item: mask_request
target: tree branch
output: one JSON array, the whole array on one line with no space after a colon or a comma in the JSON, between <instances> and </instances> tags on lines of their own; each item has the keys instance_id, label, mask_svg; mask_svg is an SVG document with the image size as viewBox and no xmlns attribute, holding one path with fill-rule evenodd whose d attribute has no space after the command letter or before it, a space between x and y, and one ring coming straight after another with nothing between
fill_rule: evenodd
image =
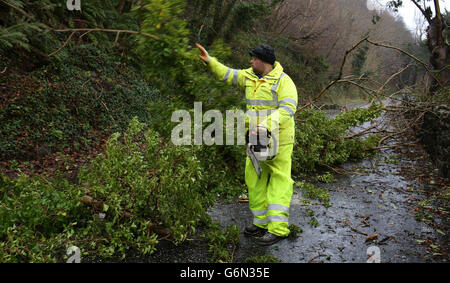
<instances>
[{"instance_id":1,"label":"tree branch","mask_svg":"<svg viewBox=\"0 0 450 283\"><path fill-rule=\"evenodd\" d=\"M60 48L48 55L48 57L50 57L54 55L60 51L61 49L65 47L75 33L76 32L72 32L68 38Z\"/></svg>"},{"instance_id":2,"label":"tree branch","mask_svg":"<svg viewBox=\"0 0 450 283\"><path fill-rule=\"evenodd\" d=\"M355 49L363 42L369 38L367 37L361 40L350 49L346 51L345 55L342 61L338 77L334 80L332 81L324 88L321 91L314 99L314 100L306 104L297 110L296 113L310 106L315 102L332 86L338 82L339 82L342 77L343 73L343 69L348 55L350 53Z\"/></svg>"},{"instance_id":3,"label":"tree branch","mask_svg":"<svg viewBox=\"0 0 450 283\"><path fill-rule=\"evenodd\" d=\"M72 33L69 37L69 40L73 35L73 33L78 32L84 31L85 32L102 32L121 33L136 34L141 35L152 38L159 41L164 41L160 37L147 33L137 31L127 30L110 29L92 28L67 29L56 29L45 24L40 22L35 21L34 17L29 14L22 9L4 0L0 0L2 2L20 13L30 20L34 21L40 27L50 30L54 32L70 32ZM60 51L62 47L66 46L68 41L66 41L63 46L54 52L47 56L51 56L55 54Z\"/></svg>"},{"instance_id":4,"label":"tree branch","mask_svg":"<svg viewBox=\"0 0 450 283\"><path fill-rule=\"evenodd\" d=\"M437 79L432 70L429 69L427 64L413 55L397 47L379 43L375 42L372 41L367 38L366 41L374 45L387 48L396 50L406 55L423 65L423 66L427 71L438 83L441 87L443 87L442 83Z\"/></svg>"},{"instance_id":5,"label":"tree branch","mask_svg":"<svg viewBox=\"0 0 450 283\"><path fill-rule=\"evenodd\" d=\"M440 10L439 2L438 0L434 0L436 14L437 24L436 23L437 31L437 45L441 47L442 45L443 47L442 29L442 16Z\"/></svg>"},{"instance_id":6,"label":"tree branch","mask_svg":"<svg viewBox=\"0 0 450 283\"><path fill-rule=\"evenodd\" d=\"M362 39L350 49L346 51L346 52L341 65L339 74L337 80L341 79L343 71L344 66L346 62L346 59L349 53L350 53L355 49L361 44L365 41L368 40L368 37L366 37Z\"/></svg>"},{"instance_id":7,"label":"tree branch","mask_svg":"<svg viewBox=\"0 0 450 283\"><path fill-rule=\"evenodd\" d=\"M405 71L405 70L411 66L411 64L409 64L404 68L402 69L398 72L394 74L387 80L386 81L377 91L377 94L379 94L386 85L396 76L400 74Z\"/></svg>"},{"instance_id":8,"label":"tree branch","mask_svg":"<svg viewBox=\"0 0 450 283\"><path fill-rule=\"evenodd\" d=\"M127 30L112 29L92 28L88 28L68 29L58 29L50 28L52 31L57 32L79 32L83 31L88 32L103 32L118 33L122 33L137 34L152 38L159 41L163 40L158 36L147 33L137 31Z\"/></svg>"},{"instance_id":9,"label":"tree branch","mask_svg":"<svg viewBox=\"0 0 450 283\"><path fill-rule=\"evenodd\" d=\"M427 14L425 11L416 1L412 0L410 1L413 2L415 5L421 12L428 22L430 24L431 24L431 20L432 20Z\"/></svg>"}]
</instances>

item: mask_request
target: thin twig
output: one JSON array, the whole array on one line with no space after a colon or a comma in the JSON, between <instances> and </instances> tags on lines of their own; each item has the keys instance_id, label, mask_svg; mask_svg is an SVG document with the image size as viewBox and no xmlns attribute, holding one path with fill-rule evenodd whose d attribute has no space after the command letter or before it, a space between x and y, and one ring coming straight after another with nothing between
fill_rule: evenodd
<instances>
[{"instance_id":1,"label":"thin twig","mask_svg":"<svg viewBox=\"0 0 450 283\"><path fill-rule=\"evenodd\" d=\"M200 41L200 36L202 31L204 27L204 23L200 28L198 33L197 36L197 40Z\"/></svg>"},{"instance_id":2,"label":"thin twig","mask_svg":"<svg viewBox=\"0 0 450 283\"><path fill-rule=\"evenodd\" d=\"M398 72L394 74L387 80L386 81L377 91L377 94L379 94L386 85L395 77L403 72L412 65L410 64L409 64L404 68L402 69Z\"/></svg>"},{"instance_id":3,"label":"thin twig","mask_svg":"<svg viewBox=\"0 0 450 283\"><path fill-rule=\"evenodd\" d=\"M79 36L79 39L81 39L86 35L92 31L88 31Z\"/></svg>"},{"instance_id":4,"label":"thin twig","mask_svg":"<svg viewBox=\"0 0 450 283\"><path fill-rule=\"evenodd\" d=\"M355 49L363 42L369 37L366 37L361 40L351 48L347 50L342 61L339 74L337 78L329 83L326 87L322 89L320 93L315 97L313 101L311 101L300 108L295 112L297 112L301 111L306 108L311 106L312 105L332 86L340 81L342 77L343 73L343 69L348 55Z\"/></svg>"},{"instance_id":5,"label":"thin twig","mask_svg":"<svg viewBox=\"0 0 450 283\"><path fill-rule=\"evenodd\" d=\"M366 93L370 96L374 95L373 94L373 93L377 93L376 91L365 86L363 86L351 80L339 80L338 83L349 83L356 86L360 88Z\"/></svg>"},{"instance_id":6,"label":"thin twig","mask_svg":"<svg viewBox=\"0 0 450 283\"><path fill-rule=\"evenodd\" d=\"M370 133L377 133L375 132L368 132L371 130L378 127L380 125L378 124L376 125L375 125L361 132L354 134L350 136L345 136L341 138L346 139L350 139L364 135Z\"/></svg>"},{"instance_id":7,"label":"thin twig","mask_svg":"<svg viewBox=\"0 0 450 283\"><path fill-rule=\"evenodd\" d=\"M351 172L344 170L346 169L339 168L335 168L330 166L326 164L319 164L326 167L332 170L336 173L340 175L345 175L350 173ZM343 171L338 171L341 170Z\"/></svg>"},{"instance_id":8,"label":"thin twig","mask_svg":"<svg viewBox=\"0 0 450 283\"><path fill-rule=\"evenodd\" d=\"M388 135L380 139L380 141L378 143L378 147L382 146L381 145L385 140L394 136L399 135L407 131L408 129L408 128L404 130L403 131L394 133L390 135Z\"/></svg>"},{"instance_id":9,"label":"thin twig","mask_svg":"<svg viewBox=\"0 0 450 283\"><path fill-rule=\"evenodd\" d=\"M344 66L346 61L346 59L348 55L349 54L361 44L365 41L368 40L368 37L366 37L362 39L350 49L346 51L346 52L341 65L339 74L337 80L341 79L343 71Z\"/></svg>"},{"instance_id":10,"label":"thin twig","mask_svg":"<svg viewBox=\"0 0 450 283\"><path fill-rule=\"evenodd\" d=\"M117 32L116 38L115 39L114 44L117 44L119 38L120 32Z\"/></svg>"},{"instance_id":11,"label":"thin twig","mask_svg":"<svg viewBox=\"0 0 450 283\"><path fill-rule=\"evenodd\" d=\"M430 70L427 64L413 55L397 47L384 44L375 42L372 41L367 38L366 41L376 46L384 47L389 49L393 49L398 51L408 56L421 64L433 78L437 81L441 88L443 88L443 86L439 79L435 76L432 70Z\"/></svg>"},{"instance_id":12,"label":"thin twig","mask_svg":"<svg viewBox=\"0 0 450 283\"><path fill-rule=\"evenodd\" d=\"M79 32L83 31L96 32L108 32L115 33L119 32L122 33L137 34L152 38L159 41L162 41L160 37L148 33L130 30L107 29L99 28L87 28L67 29L58 29L50 28L52 31L57 32Z\"/></svg>"},{"instance_id":13,"label":"thin twig","mask_svg":"<svg viewBox=\"0 0 450 283\"><path fill-rule=\"evenodd\" d=\"M60 48L48 55L48 57L50 57L54 55L64 48L70 40L75 33L76 32L72 32L68 38Z\"/></svg>"},{"instance_id":14,"label":"thin twig","mask_svg":"<svg viewBox=\"0 0 450 283\"><path fill-rule=\"evenodd\" d=\"M351 228L351 230L358 233L363 235L368 236L368 234L355 228Z\"/></svg>"},{"instance_id":15,"label":"thin twig","mask_svg":"<svg viewBox=\"0 0 450 283\"><path fill-rule=\"evenodd\" d=\"M362 150L365 151L376 150L381 149L394 148L404 146L417 146L418 144L418 142L414 142L416 143L408 143L410 144L402 143L390 146L383 146L371 148L365 149Z\"/></svg>"}]
</instances>

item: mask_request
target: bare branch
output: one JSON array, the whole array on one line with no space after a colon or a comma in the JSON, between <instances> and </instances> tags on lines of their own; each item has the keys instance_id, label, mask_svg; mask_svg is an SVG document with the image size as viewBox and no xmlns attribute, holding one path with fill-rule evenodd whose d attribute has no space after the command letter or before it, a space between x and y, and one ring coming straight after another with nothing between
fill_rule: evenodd
<instances>
[{"instance_id":1,"label":"bare branch","mask_svg":"<svg viewBox=\"0 0 450 283\"><path fill-rule=\"evenodd\" d=\"M61 49L65 47L75 33L76 32L72 32L68 38L60 48L48 55L48 57L50 57L54 55L60 51Z\"/></svg>"},{"instance_id":2,"label":"bare branch","mask_svg":"<svg viewBox=\"0 0 450 283\"><path fill-rule=\"evenodd\" d=\"M162 41L160 37L147 33L137 31L127 30L111 29L93 28L89 28L69 29L58 29L50 28L52 31L57 32L80 32L84 31L93 32L101 32L120 33L137 34L152 38L159 41Z\"/></svg>"},{"instance_id":3,"label":"bare branch","mask_svg":"<svg viewBox=\"0 0 450 283\"><path fill-rule=\"evenodd\" d=\"M430 24L431 24L431 20L432 20L427 14L425 11L416 1L412 0L410 1L413 2L415 5L421 12L428 22Z\"/></svg>"},{"instance_id":4,"label":"bare branch","mask_svg":"<svg viewBox=\"0 0 450 283\"><path fill-rule=\"evenodd\" d=\"M377 91L377 94L379 94L386 85L395 77L403 72L412 65L410 64L409 64L404 68L402 69L398 72L394 74L387 80L386 81Z\"/></svg>"},{"instance_id":5,"label":"bare branch","mask_svg":"<svg viewBox=\"0 0 450 283\"><path fill-rule=\"evenodd\" d=\"M365 41L368 40L368 37L366 37L362 39L350 49L346 51L346 52L341 65L339 74L337 80L339 80L342 76L343 70L346 60L346 59L348 55L349 54L361 44Z\"/></svg>"}]
</instances>

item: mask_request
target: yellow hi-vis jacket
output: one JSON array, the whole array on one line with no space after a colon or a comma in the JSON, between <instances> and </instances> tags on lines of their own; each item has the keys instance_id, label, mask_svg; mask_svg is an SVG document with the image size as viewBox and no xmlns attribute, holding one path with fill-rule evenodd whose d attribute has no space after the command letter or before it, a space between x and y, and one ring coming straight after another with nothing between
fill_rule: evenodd
<instances>
[{"instance_id":1,"label":"yellow hi-vis jacket","mask_svg":"<svg viewBox=\"0 0 450 283\"><path fill-rule=\"evenodd\" d=\"M278 141L278 145L294 144L295 128L294 115L296 111L298 98L297 89L291 78L283 72L283 68L279 62L275 62L273 70L262 78L258 78L251 68L238 70L230 68L222 64L213 56L208 64L211 70L218 78L227 83L245 91L247 105L246 120L246 128L248 129L249 125L261 126L266 128L273 133Z\"/></svg>"}]
</instances>

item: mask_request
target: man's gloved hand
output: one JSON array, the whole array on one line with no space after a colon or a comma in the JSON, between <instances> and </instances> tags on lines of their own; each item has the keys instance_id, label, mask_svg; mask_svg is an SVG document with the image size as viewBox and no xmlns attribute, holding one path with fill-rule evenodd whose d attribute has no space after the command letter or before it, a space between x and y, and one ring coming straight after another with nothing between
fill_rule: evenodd
<instances>
[{"instance_id":1,"label":"man's gloved hand","mask_svg":"<svg viewBox=\"0 0 450 283\"><path fill-rule=\"evenodd\" d=\"M196 47L200 50L202 54L198 56L200 57L199 58L205 62L206 63L208 63L211 59L211 58L208 53L200 44L196 43L195 42Z\"/></svg>"},{"instance_id":2,"label":"man's gloved hand","mask_svg":"<svg viewBox=\"0 0 450 283\"><path fill-rule=\"evenodd\" d=\"M250 129L248 135L252 144L257 144L261 145L266 146L269 144L269 138L268 131L266 128L262 127L258 127L256 128ZM253 136L254 141L253 139L249 137L252 136ZM254 142L258 141L257 142L257 143ZM255 138L256 136L256 140Z\"/></svg>"},{"instance_id":3,"label":"man's gloved hand","mask_svg":"<svg viewBox=\"0 0 450 283\"><path fill-rule=\"evenodd\" d=\"M259 135L265 137L267 136L268 130L266 128L262 127L256 127L258 128L251 129L250 132L251 135Z\"/></svg>"}]
</instances>

